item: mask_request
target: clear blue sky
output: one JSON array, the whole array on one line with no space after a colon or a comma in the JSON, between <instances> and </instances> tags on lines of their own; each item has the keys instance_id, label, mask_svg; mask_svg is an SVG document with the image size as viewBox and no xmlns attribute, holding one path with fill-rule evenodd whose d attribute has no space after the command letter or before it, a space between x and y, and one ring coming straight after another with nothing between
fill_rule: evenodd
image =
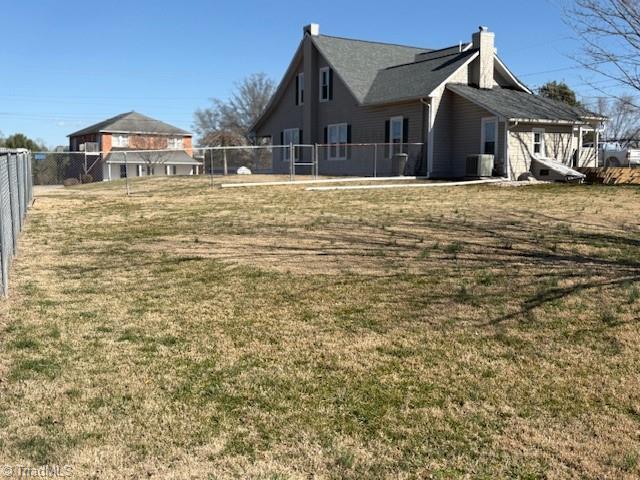
<instances>
[{"instance_id":1,"label":"clear blue sky","mask_svg":"<svg viewBox=\"0 0 640 480\"><path fill-rule=\"evenodd\" d=\"M222 1L185 0L180 2L153 0L87 2L75 0L22 0L3 2L2 46L0 51L0 130L5 136L18 131L42 139L51 147L68 143L65 135L84 126L125 111L135 110L187 129L191 129L193 110L207 105L210 97L227 98L236 81L253 72L265 72L279 82L302 35L302 26L307 23L319 23L324 34L438 48L468 40L479 25L487 25L495 34L500 56L524 82L533 87L554 79L566 81L583 95L596 96L601 94L583 83L592 78L589 73L573 68L568 56L576 52L577 44L570 38L572 33L562 22L558 0L537 0L526 2L501 0L413 1L378 2L362 1Z\"/></svg>"}]
</instances>

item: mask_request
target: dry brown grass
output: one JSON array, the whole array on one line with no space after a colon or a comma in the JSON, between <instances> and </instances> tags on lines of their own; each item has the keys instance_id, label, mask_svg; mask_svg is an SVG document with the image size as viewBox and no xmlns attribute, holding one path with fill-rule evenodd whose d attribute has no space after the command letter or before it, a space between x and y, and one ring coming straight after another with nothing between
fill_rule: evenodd
<instances>
[{"instance_id":1,"label":"dry brown grass","mask_svg":"<svg viewBox=\"0 0 640 480\"><path fill-rule=\"evenodd\" d=\"M640 302L640 190L629 188L541 186L517 189L482 186L461 188L313 193L297 187L220 190L208 188L208 179L146 179L133 185L134 196L125 199L121 182L44 192L32 208L12 274L12 296L0 305L0 465L71 465L76 478L383 478L636 478L640 473L640 336L638 329Z\"/></svg>"}]
</instances>

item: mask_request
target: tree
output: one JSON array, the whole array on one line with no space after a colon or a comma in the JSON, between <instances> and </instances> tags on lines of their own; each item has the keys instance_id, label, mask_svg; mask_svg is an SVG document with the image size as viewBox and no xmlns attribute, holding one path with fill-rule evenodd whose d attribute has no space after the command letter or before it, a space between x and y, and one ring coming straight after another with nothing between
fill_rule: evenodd
<instances>
[{"instance_id":1,"label":"tree","mask_svg":"<svg viewBox=\"0 0 640 480\"><path fill-rule=\"evenodd\" d=\"M543 85L539 90L539 94L544 97L562 102L571 106L581 106L581 103L577 99L576 94L566 83L562 82L551 81Z\"/></svg>"},{"instance_id":2,"label":"tree","mask_svg":"<svg viewBox=\"0 0 640 480\"><path fill-rule=\"evenodd\" d=\"M636 107L633 97L629 96L621 96L620 98L610 99L602 97L598 99L595 108L599 114L608 117L606 133L606 140L614 141L618 142L624 146L631 144L636 145L640 140L640 109Z\"/></svg>"},{"instance_id":3,"label":"tree","mask_svg":"<svg viewBox=\"0 0 640 480\"><path fill-rule=\"evenodd\" d=\"M636 0L575 0L571 7L566 10L566 21L575 31L584 45L582 55L575 58L583 67L615 81L620 85L630 87L635 90L640 90L640 2Z\"/></svg>"},{"instance_id":4,"label":"tree","mask_svg":"<svg viewBox=\"0 0 640 480\"><path fill-rule=\"evenodd\" d=\"M10 148L14 149L19 148L24 148L33 151L43 151L47 149L42 144L35 140L30 139L25 135L21 133L17 133L4 138L4 145L6 148Z\"/></svg>"},{"instance_id":5,"label":"tree","mask_svg":"<svg viewBox=\"0 0 640 480\"><path fill-rule=\"evenodd\" d=\"M130 140L136 150L140 150L139 152L135 151L135 156L139 157L144 163L147 176L155 174L155 167L163 165L169 160L170 156L166 149L167 145L162 142L161 137L155 137L146 135L134 136L131 140Z\"/></svg>"},{"instance_id":6,"label":"tree","mask_svg":"<svg viewBox=\"0 0 640 480\"><path fill-rule=\"evenodd\" d=\"M193 128L198 136L200 145L207 146L249 145L256 143L250 136L250 129L266 107L275 90L275 83L263 73L257 73L249 76L239 83L235 85L235 89L228 101L213 98L211 107L196 110L194 114L194 123Z\"/></svg>"}]
</instances>

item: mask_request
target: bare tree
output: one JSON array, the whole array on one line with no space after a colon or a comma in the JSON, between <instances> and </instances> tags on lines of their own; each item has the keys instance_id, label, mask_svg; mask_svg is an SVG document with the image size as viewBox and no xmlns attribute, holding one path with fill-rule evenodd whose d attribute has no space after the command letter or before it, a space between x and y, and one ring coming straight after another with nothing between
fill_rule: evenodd
<instances>
[{"instance_id":1,"label":"bare tree","mask_svg":"<svg viewBox=\"0 0 640 480\"><path fill-rule=\"evenodd\" d=\"M132 145L135 149L140 151L134 154L144 162L146 174L151 175L155 174L155 167L163 165L169 160L170 156L167 150L167 145L164 137L158 137L146 135L139 135L141 136L136 136L131 139Z\"/></svg>"},{"instance_id":2,"label":"bare tree","mask_svg":"<svg viewBox=\"0 0 640 480\"><path fill-rule=\"evenodd\" d=\"M616 99L599 98L595 106L598 113L609 118L606 131L605 139L618 142L624 146L635 145L640 141L640 109L635 106L634 98L626 95Z\"/></svg>"},{"instance_id":3,"label":"bare tree","mask_svg":"<svg viewBox=\"0 0 640 480\"><path fill-rule=\"evenodd\" d=\"M566 10L566 21L576 31L584 46L583 55L574 57L583 67L612 80L618 81L621 86L626 86L640 91L640 0L574 0L573 4Z\"/></svg>"},{"instance_id":4,"label":"bare tree","mask_svg":"<svg viewBox=\"0 0 640 480\"><path fill-rule=\"evenodd\" d=\"M235 86L235 90L227 101L213 98L211 107L196 110L194 114L194 123L193 128L198 136L200 145L213 146L244 145L251 145L256 142L250 136L250 130L252 126L266 107L275 90L275 83L263 73L256 73L246 78Z\"/></svg>"}]
</instances>

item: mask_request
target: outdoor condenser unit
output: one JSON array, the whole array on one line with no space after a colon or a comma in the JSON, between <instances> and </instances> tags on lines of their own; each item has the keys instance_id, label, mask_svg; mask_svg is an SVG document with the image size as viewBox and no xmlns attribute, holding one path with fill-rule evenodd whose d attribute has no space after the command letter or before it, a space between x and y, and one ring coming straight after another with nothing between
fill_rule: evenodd
<instances>
[{"instance_id":1,"label":"outdoor condenser unit","mask_svg":"<svg viewBox=\"0 0 640 480\"><path fill-rule=\"evenodd\" d=\"M466 176L471 177L491 177L493 174L495 155L481 154L479 155L471 155L467 157L466 166Z\"/></svg>"}]
</instances>

